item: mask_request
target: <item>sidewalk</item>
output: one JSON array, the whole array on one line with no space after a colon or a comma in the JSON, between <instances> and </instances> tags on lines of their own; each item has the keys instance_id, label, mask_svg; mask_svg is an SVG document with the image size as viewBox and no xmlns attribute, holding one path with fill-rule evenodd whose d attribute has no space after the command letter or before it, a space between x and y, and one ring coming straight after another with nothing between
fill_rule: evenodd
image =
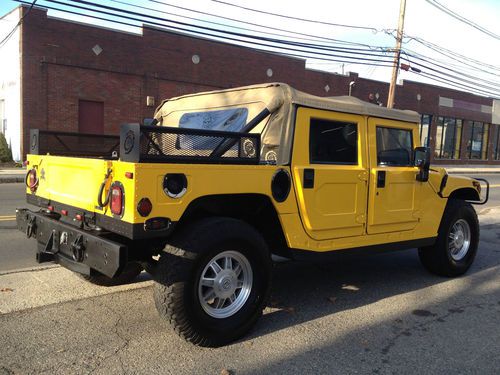
<instances>
[{"instance_id":1,"label":"sidewalk","mask_svg":"<svg viewBox=\"0 0 500 375\"><path fill-rule=\"evenodd\" d=\"M153 285L149 275L143 272L135 281L129 284L111 287L107 287L94 285L85 281L72 272L66 269L56 265L51 265L43 267L21 270L15 270L8 272L0 272L0 290L1 296L0 315L32 308L69 301L79 300L96 296L129 290L148 287Z\"/></svg>"},{"instance_id":2,"label":"sidewalk","mask_svg":"<svg viewBox=\"0 0 500 375\"><path fill-rule=\"evenodd\" d=\"M496 173L500 173L500 165L496 166L488 165L443 165L431 164L431 168L433 166L446 168L447 172L451 174L481 174Z\"/></svg>"},{"instance_id":3,"label":"sidewalk","mask_svg":"<svg viewBox=\"0 0 500 375\"><path fill-rule=\"evenodd\" d=\"M3 168L5 169L0 169L0 183L9 183L24 182L24 180L26 172L25 168Z\"/></svg>"},{"instance_id":4,"label":"sidewalk","mask_svg":"<svg viewBox=\"0 0 500 375\"><path fill-rule=\"evenodd\" d=\"M500 166L476 165L457 166L435 165L431 165L431 166L443 167L447 169L448 173L453 174L481 174L496 173L500 173ZM24 182L26 172L25 168L6 168L4 169L0 169L0 183L15 183Z\"/></svg>"}]
</instances>

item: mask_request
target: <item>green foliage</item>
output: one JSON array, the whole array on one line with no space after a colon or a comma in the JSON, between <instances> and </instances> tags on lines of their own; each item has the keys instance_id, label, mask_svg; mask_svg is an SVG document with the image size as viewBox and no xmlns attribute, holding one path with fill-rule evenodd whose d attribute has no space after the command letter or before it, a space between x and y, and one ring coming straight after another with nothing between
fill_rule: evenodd
<instances>
[{"instance_id":1,"label":"green foliage","mask_svg":"<svg viewBox=\"0 0 500 375\"><path fill-rule=\"evenodd\" d=\"M5 134L0 133L0 162L9 162L13 161L11 148L9 146L4 135Z\"/></svg>"}]
</instances>

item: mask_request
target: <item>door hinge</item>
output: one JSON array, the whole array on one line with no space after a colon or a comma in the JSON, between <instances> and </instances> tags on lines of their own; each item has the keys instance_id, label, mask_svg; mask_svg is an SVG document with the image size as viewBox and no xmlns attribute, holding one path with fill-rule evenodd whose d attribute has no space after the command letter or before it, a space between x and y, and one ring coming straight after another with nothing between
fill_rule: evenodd
<instances>
[{"instance_id":1,"label":"door hinge","mask_svg":"<svg viewBox=\"0 0 500 375\"><path fill-rule=\"evenodd\" d=\"M419 209L415 210L414 210L412 214L412 217L416 219L420 219L422 216L422 211Z\"/></svg>"},{"instance_id":2,"label":"door hinge","mask_svg":"<svg viewBox=\"0 0 500 375\"><path fill-rule=\"evenodd\" d=\"M368 179L368 175L366 171L365 171L358 173L358 179L362 181L367 181Z\"/></svg>"},{"instance_id":3,"label":"door hinge","mask_svg":"<svg viewBox=\"0 0 500 375\"><path fill-rule=\"evenodd\" d=\"M358 215L355 220L356 222L360 224L364 224L366 220L365 219L365 215Z\"/></svg>"}]
</instances>

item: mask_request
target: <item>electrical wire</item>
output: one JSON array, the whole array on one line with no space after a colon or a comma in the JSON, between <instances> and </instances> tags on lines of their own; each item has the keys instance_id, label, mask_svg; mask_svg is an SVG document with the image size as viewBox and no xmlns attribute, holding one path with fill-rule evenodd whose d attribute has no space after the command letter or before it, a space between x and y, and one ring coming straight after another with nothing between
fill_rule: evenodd
<instances>
[{"instance_id":1,"label":"electrical wire","mask_svg":"<svg viewBox=\"0 0 500 375\"><path fill-rule=\"evenodd\" d=\"M464 23L485 34L498 40L500 40L500 36L489 30L468 19L457 13L448 8L442 4L435 0L424 0L429 4L435 7L443 12L448 15Z\"/></svg>"},{"instance_id":2,"label":"electrical wire","mask_svg":"<svg viewBox=\"0 0 500 375\"><path fill-rule=\"evenodd\" d=\"M25 18L31 11L37 1L38 0L34 0L30 5L29 9L26 12L20 19L14 27L0 42L0 48L3 47L14 34L17 29L22 23Z\"/></svg>"},{"instance_id":3,"label":"electrical wire","mask_svg":"<svg viewBox=\"0 0 500 375\"><path fill-rule=\"evenodd\" d=\"M483 62L461 54L457 52L450 50L421 38L417 37L409 37L410 41L414 40L418 43L432 50L450 58L455 59L462 59L472 63L488 69L500 71L500 66L497 66Z\"/></svg>"},{"instance_id":4,"label":"electrical wire","mask_svg":"<svg viewBox=\"0 0 500 375\"><path fill-rule=\"evenodd\" d=\"M355 50L362 51L382 51L386 49L385 47L374 46L346 41L332 38L293 31L245 21L241 20L203 12L183 7L176 6L162 1L154 0L148 0L151 2L198 14L207 15L216 18L253 26L264 29L265 30L259 30L212 21L202 19L174 13L168 12L153 8L130 3L119 0L109 0L112 2L136 8L160 13L172 16L180 17L194 21L221 26L225 28L230 28L237 29L254 33L258 33L287 38L292 38L295 40L301 40L313 42L328 42L332 45L353 45L365 47L365 49L360 48ZM287 33L285 34L268 32L267 30L273 30ZM338 46L338 48L348 48Z\"/></svg>"},{"instance_id":5,"label":"electrical wire","mask_svg":"<svg viewBox=\"0 0 500 375\"><path fill-rule=\"evenodd\" d=\"M364 65L385 67L389 67L392 65L385 65L377 62L380 61L371 59L373 63L356 61L345 60L346 58L351 59L353 57L334 55L330 58L317 56L313 56L310 54L304 53L300 54L294 53L279 53L286 56L294 57L307 58L321 60L360 65ZM59 11L66 13L100 20L114 23L127 26L135 27L141 29L143 26L127 22L120 21L108 18L91 15L84 13L44 5L47 9ZM90 9L91 12L102 13L109 15L119 16L108 12L104 12ZM154 27L153 30L160 32L170 33L166 28L164 30ZM56 3L64 5L70 5L54 0L44 0L47 2ZM22 0L12 0L26 5L28 3ZM139 20L131 17L124 17L134 20ZM143 25L147 28L147 25ZM83 9L90 10L85 8Z\"/></svg>"},{"instance_id":6,"label":"electrical wire","mask_svg":"<svg viewBox=\"0 0 500 375\"><path fill-rule=\"evenodd\" d=\"M89 5L93 8L63 2L56 0L43 0L47 2L84 10L109 17L99 17L85 13L76 12L65 9L51 7L51 9L129 26L140 28L144 26L129 22L119 21L110 17L116 17L122 20L137 22L144 22L165 28L164 30L156 28L154 30L164 32L171 30L186 32L190 34L208 36L224 41L228 40L238 43L260 48L271 48L286 56L305 58L323 61L382 67L391 67L392 63L381 58L376 59L364 56L369 55L355 49L340 49L317 44L310 44L257 36L251 36L202 26L189 24L172 20L106 6L82 0L70 0L71 2ZM469 75L464 78L462 73L438 64L425 60L420 57L408 54L405 60L430 71L415 73L427 78L431 77L437 81L455 87L465 88L471 91L480 93L484 95L500 96L498 92L489 83L481 84L477 82L477 77ZM163 23L149 20L150 18L163 21ZM21 3L30 4L25 1L14 0ZM466 78L473 78L473 82ZM194 30L188 27L197 28Z\"/></svg>"},{"instance_id":7,"label":"electrical wire","mask_svg":"<svg viewBox=\"0 0 500 375\"><path fill-rule=\"evenodd\" d=\"M341 40L332 38L293 31L255 23L229 17L201 11L180 6L171 4L164 1L154 0L148 0L149 2L158 4L198 14L217 18L248 25L262 28L272 30L289 33L296 35L306 36L320 40L349 45L354 45L364 47L371 49L378 49L383 48L360 43ZM226 27L230 25L225 25Z\"/></svg>"},{"instance_id":8,"label":"electrical wire","mask_svg":"<svg viewBox=\"0 0 500 375\"><path fill-rule=\"evenodd\" d=\"M128 19L133 21L144 22L144 19L136 18L137 16L148 19L147 21L150 24L163 27L167 26L173 30L195 33L202 35L221 38L220 35L213 34L213 32L232 35L231 37L225 36L223 38L229 40L242 43L246 43L273 48L280 50L284 49L297 52L303 52L303 50L291 47L298 47L309 48L308 53L315 55L322 56L326 55L336 57L341 57L345 59L349 59L378 62L390 62L390 60L383 59L383 57L391 58L385 55L370 53L362 53L355 51L347 51L331 47L326 47L319 45L313 45L302 43L271 38L256 36L222 30L196 25L189 24L179 21L171 20L156 16L148 15L95 3L83 0L69 0L70 2L88 5L92 6L96 8L106 9L106 11L89 8L85 6L65 3L57 0L45 0L46 2L73 7L85 10ZM184 26L182 27L167 25L149 19L153 19ZM323 52L318 52L314 50L323 50L341 53L344 55L339 55ZM193 27L204 31L194 31L183 27ZM126 14L124 15L109 12L108 10L115 11ZM379 58L376 59L360 56L374 56ZM283 48L281 44L288 46ZM347 56L345 54L354 56Z\"/></svg>"},{"instance_id":9,"label":"electrical wire","mask_svg":"<svg viewBox=\"0 0 500 375\"><path fill-rule=\"evenodd\" d=\"M431 61L427 59L423 58L404 52L407 57L408 58L404 59L410 63L412 62L422 67L426 68L430 70L437 71L428 65L424 64L418 61L422 61L425 63L431 64L446 71L452 72L460 75L464 77L464 81L470 83L474 84L478 84L478 82L482 82L484 84L480 87L496 90L500 87L500 82L493 82L489 80L485 80L454 69L449 68L443 65L438 64ZM409 57L413 57L413 60L410 60ZM467 78L473 79L471 81L467 79ZM449 76L453 75L447 74Z\"/></svg>"},{"instance_id":10,"label":"electrical wire","mask_svg":"<svg viewBox=\"0 0 500 375\"><path fill-rule=\"evenodd\" d=\"M251 8L235 4L234 4L219 0L211 0L214 2L237 8L242 9L253 12L263 14L270 15L282 18L295 20L305 22L325 25L339 27L350 28L354 29L367 30L377 33L383 31L375 28L362 26L341 24L309 19L274 13L266 11Z\"/></svg>"},{"instance_id":11,"label":"electrical wire","mask_svg":"<svg viewBox=\"0 0 500 375\"><path fill-rule=\"evenodd\" d=\"M255 40L288 45L336 52L340 52L348 54L357 54L354 52L361 52L366 50L343 47L331 47L323 45L298 42L280 39L257 36L240 33L192 24L187 23L150 15L145 15L141 13L125 10L96 3L84 0L66 0L68 1L81 4L88 5L113 11L152 19L159 21L174 23L186 27L193 27L204 30L226 34L240 38L255 39ZM363 53L364 56L387 57L384 53L377 53L373 50L368 53ZM45 1L54 2L50 0ZM92 10L87 8L86 10ZM165 26L162 23L161 26Z\"/></svg>"},{"instance_id":12,"label":"electrical wire","mask_svg":"<svg viewBox=\"0 0 500 375\"><path fill-rule=\"evenodd\" d=\"M439 59L435 57L431 57L406 48L405 47L402 51L410 54L416 56L421 57L425 59L434 61L454 67L458 69L463 69L470 70L490 75L496 78L500 78L500 74L492 72L483 67L466 62L460 61L453 59L452 61L448 60Z\"/></svg>"},{"instance_id":13,"label":"electrical wire","mask_svg":"<svg viewBox=\"0 0 500 375\"><path fill-rule=\"evenodd\" d=\"M486 95L500 97L500 91L493 89L490 87L473 81L461 79L451 74L433 68L429 66L418 63L412 62L415 64L423 67L429 71L424 71L416 72L411 69L411 72L425 74L436 78L440 78L442 82L450 84L458 85L471 91L481 92L481 93ZM403 57L402 59L411 63L411 62Z\"/></svg>"}]
</instances>

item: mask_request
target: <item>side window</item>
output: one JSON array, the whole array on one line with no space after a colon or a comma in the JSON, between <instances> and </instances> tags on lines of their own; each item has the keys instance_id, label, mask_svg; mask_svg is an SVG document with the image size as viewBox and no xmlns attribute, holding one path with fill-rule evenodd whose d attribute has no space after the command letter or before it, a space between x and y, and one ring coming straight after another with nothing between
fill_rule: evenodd
<instances>
[{"instance_id":1,"label":"side window","mask_svg":"<svg viewBox=\"0 0 500 375\"><path fill-rule=\"evenodd\" d=\"M358 164L357 140L358 138L357 124L345 122L317 119L311 119L310 126L310 140L309 144L310 152L310 164Z\"/></svg>"},{"instance_id":2,"label":"side window","mask_svg":"<svg viewBox=\"0 0 500 375\"><path fill-rule=\"evenodd\" d=\"M377 161L378 165L399 166L412 166L412 154L413 150L412 143L412 134L410 130L377 126L376 130L377 152Z\"/></svg>"}]
</instances>

